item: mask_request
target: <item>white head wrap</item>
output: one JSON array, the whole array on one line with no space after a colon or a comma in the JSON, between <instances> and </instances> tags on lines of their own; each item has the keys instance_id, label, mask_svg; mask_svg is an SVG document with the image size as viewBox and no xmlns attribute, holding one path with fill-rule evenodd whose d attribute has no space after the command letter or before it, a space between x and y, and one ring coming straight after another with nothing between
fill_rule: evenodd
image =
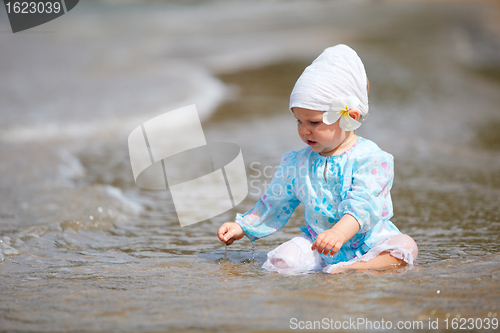
<instances>
[{"instance_id":1,"label":"white head wrap","mask_svg":"<svg viewBox=\"0 0 500 333\"><path fill-rule=\"evenodd\" d=\"M360 103L356 108L360 113L362 117L368 116L368 108L367 77L363 63L355 51L346 45L339 44L339 45L325 49L322 54L315 59L312 64L307 67L297 81L291 94L289 108L297 107L320 111L332 111L332 101L333 97L345 99L351 96L355 96L359 99Z\"/></svg>"}]
</instances>

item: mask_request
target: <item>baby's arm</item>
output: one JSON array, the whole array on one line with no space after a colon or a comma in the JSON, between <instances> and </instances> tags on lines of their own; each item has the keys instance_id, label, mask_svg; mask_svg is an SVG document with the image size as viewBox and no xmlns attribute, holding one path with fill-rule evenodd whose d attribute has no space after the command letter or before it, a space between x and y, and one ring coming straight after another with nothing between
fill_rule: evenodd
<instances>
[{"instance_id":1,"label":"baby's arm","mask_svg":"<svg viewBox=\"0 0 500 333\"><path fill-rule=\"evenodd\" d=\"M236 223L234 222L226 222L219 228L218 232L218 236L220 240L228 245L230 245L236 240L238 240L242 238L245 234L241 227Z\"/></svg>"},{"instance_id":2,"label":"baby's arm","mask_svg":"<svg viewBox=\"0 0 500 333\"><path fill-rule=\"evenodd\" d=\"M326 230L317 236L317 237L311 248L312 250L316 250L320 253L327 255L329 252L332 255L338 252L344 243L354 236L360 229L360 225L354 217L346 213L331 229Z\"/></svg>"},{"instance_id":3,"label":"baby's arm","mask_svg":"<svg viewBox=\"0 0 500 333\"><path fill-rule=\"evenodd\" d=\"M246 235L252 242L258 239L268 236L281 229L287 222L300 202L295 195L295 187L297 175L297 171L296 152L291 151L284 154L281 159L280 164L273 179L257 203L248 211L244 214L236 214L235 222L228 222L223 224L219 229L218 236L221 241L229 245Z\"/></svg>"}]
</instances>

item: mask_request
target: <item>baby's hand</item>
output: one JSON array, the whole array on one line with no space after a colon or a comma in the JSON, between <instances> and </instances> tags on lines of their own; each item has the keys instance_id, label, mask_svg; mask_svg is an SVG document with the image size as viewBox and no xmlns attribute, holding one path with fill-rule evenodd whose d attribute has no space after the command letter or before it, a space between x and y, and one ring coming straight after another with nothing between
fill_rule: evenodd
<instances>
[{"instance_id":1,"label":"baby's hand","mask_svg":"<svg viewBox=\"0 0 500 333\"><path fill-rule=\"evenodd\" d=\"M228 245L230 245L236 240L238 240L242 238L245 234L241 227L236 223L234 222L226 222L219 228L218 232L218 236L220 240Z\"/></svg>"},{"instance_id":2,"label":"baby's hand","mask_svg":"<svg viewBox=\"0 0 500 333\"><path fill-rule=\"evenodd\" d=\"M312 250L316 250L320 253L327 255L329 254L333 255L339 251L346 239L345 235L340 231L336 229L330 229L323 232L319 235L317 237L311 248Z\"/></svg>"}]
</instances>

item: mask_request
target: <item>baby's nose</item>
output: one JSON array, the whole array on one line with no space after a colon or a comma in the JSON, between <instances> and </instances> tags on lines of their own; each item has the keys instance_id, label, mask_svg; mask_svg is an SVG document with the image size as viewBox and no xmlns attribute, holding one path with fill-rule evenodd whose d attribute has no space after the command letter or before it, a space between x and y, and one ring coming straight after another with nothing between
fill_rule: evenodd
<instances>
[{"instance_id":1,"label":"baby's nose","mask_svg":"<svg viewBox=\"0 0 500 333\"><path fill-rule=\"evenodd\" d=\"M303 135L308 135L312 133L312 131L308 128L304 126L301 130L300 133Z\"/></svg>"}]
</instances>

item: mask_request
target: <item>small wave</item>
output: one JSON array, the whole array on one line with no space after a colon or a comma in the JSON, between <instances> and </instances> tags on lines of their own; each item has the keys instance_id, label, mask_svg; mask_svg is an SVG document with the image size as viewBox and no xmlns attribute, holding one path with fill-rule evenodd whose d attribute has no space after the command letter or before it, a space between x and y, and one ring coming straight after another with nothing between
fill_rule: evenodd
<instances>
[{"instance_id":1,"label":"small wave","mask_svg":"<svg viewBox=\"0 0 500 333\"><path fill-rule=\"evenodd\" d=\"M0 241L0 262L2 262L7 254L9 256L15 255L19 255L20 253L19 251L11 246L11 241L10 237L4 236Z\"/></svg>"},{"instance_id":2,"label":"small wave","mask_svg":"<svg viewBox=\"0 0 500 333\"><path fill-rule=\"evenodd\" d=\"M18 121L10 120L11 124L0 129L0 140L7 142L25 142L59 140L79 140L85 138L91 138L95 140L106 139L112 133L115 138L128 135L130 131L142 123L160 114L191 104L196 104L201 121L208 119L218 106L226 97L229 90L222 81L205 69L193 63L177 60L164 60L152 74L150 70L144 70L144 77L138 78L136 73L130 73L130 77L126 78L128 84L124 86L123 82L123 76L111 76L106 78L107 86L101 88L107 96L98 96L91 98L83 94L77 94L71 97L75 102L41 100L48 114L40 116L43 111L38 109L26 110L26 117ZM65 108L73 109L71 118L65 114ZM13 106L7 102L4 109L8 112ZM88 85L96 85L95 79L91 79ZM109 88L116 86L121 88Z\"/></svg>"}]
</instances>

